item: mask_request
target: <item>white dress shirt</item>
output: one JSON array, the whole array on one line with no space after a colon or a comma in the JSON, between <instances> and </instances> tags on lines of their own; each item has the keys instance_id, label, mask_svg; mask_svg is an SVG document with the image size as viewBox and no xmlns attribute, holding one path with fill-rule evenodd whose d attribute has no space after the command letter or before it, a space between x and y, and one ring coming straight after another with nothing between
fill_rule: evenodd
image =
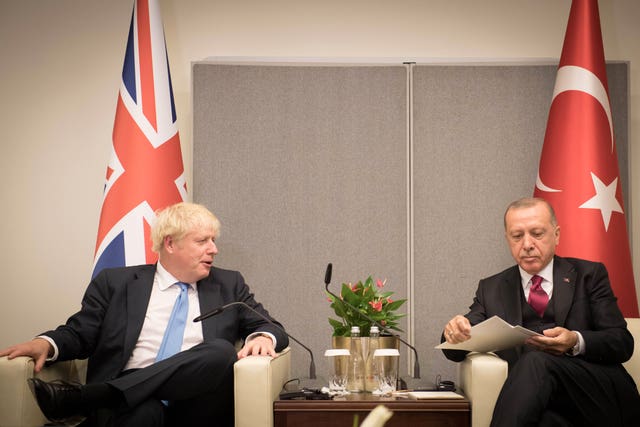
<instances>
[{"instance_id":1,"label":"white dress shirt","mask_svg":"<svg viewBox=\"0 0 640 427\"><path fill-rule=\"evenodd\" d=\"M180 292L180 287L176 284L180 282L174 277L158 262L149 303L140 335L132 354L124 369L137 369L146 367L154 363L175 302ZM203 342L202 323L191 320L200 315L200 310L197 287L197 283L189 283L188 293L189 308L181 352Z\"/></svg>"}]
</instances>

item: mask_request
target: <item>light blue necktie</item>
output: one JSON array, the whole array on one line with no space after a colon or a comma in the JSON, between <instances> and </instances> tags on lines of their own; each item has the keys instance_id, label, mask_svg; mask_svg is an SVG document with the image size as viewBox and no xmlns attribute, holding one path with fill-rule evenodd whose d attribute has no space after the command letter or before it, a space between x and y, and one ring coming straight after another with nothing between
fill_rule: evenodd
<instances>
[{"instance_id":1,"label":"light blue necktie","mask_svg":"<svg viewBox=\"0 0 640 427\"><path fill-rule=\"evenodd\" d=\"M188 291L189 285L181 282L175 283L181 288L180 293L176 299L164 336L156 357L156 362L172 356L180 351L182 344L188 312Z\"/></svg>"}]
</instances>

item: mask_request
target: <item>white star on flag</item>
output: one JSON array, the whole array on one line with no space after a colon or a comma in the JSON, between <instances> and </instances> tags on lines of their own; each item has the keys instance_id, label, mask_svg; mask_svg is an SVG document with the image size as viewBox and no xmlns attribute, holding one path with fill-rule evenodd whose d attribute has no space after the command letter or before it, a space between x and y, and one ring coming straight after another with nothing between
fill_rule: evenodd
<instances>
[{"instance_id":1,"label":"white star on flag","mask_svg":"<svg viewBox=\"0 0 640 427\"><path fill-rule=\"evenodd\" d=\"M615 178L609 185L605 185L592 171L591 174L596 193L593 197L581 205L580 208L595 209L600 209L606 231L608 229L612 212L624 213L622 208L616 197L617 182L618 178Z\"/></svg>"}]
</instances>

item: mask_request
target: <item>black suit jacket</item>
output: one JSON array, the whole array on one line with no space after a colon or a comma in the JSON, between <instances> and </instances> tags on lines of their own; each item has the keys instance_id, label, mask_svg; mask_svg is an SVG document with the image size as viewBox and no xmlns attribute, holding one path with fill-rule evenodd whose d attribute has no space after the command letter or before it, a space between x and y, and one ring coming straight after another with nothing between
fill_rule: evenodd
<instances>
[{"instance_id":1,"label":"black suit jacket","mask_svg":"<svg viewBox=\"0 0 640 427\"><path fill-rule=\"evenodd\" d=\"M43 333L55 341L59 351L58 360L83 359L88 357L87 382L103 382L118 376L131 356L142 328L153 285L157 265L144 265L132 267L106 269L99 273L90 283L83 298L81 309L55 330ZM229 308L219 315L211 317L202 322L203 338L205 342L223 338L233 344L238 340L246 338L250 333L260 331L273 333L277 340L277 352L288 346L288 338L285 333L248 309L238 305ZM208 277L198 281L198 293L201 314L233 301L242 301L271 319L268 313L254 298L240 273L213 267Z\"/></svg>"},{"instance_id":2,"label":"black suit jacket","mask_svg":"<svg viewBox=\"0 0 640 427\"><path fill-rule=\"evenodd\" d=\"M587 361L604 364L621 363L629 359L633 353L634 342L612 291L606 269L603 264L572 258L564 258L556 256L554 260L553 275L554 286L551 300L555 313L555 322L557 326L580 332L585 340L586 352L582 357ZM522 316L521 293L522 285L518 267L514 266L502 272L480 281L470 311L465 315L473 326L495 315L514 325L522 325ZM500 357L508 361L511 366L520 357L523 347L496 352ZM455 361L462 361L468 352L452 350L444 350L445 357Z\"/></svg>"}]
</instances>

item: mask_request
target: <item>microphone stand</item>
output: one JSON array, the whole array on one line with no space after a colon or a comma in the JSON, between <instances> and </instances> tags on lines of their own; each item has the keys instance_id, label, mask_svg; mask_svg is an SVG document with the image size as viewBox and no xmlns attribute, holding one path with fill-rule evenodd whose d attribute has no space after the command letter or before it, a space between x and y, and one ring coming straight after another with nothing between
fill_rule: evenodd
<instances>
[{"instance_id":1,"label":"microphone stand","mask_svg":"<svg viewBox=\"0 0 640 427\"><path fill-rule=\"evenodd\" d=\"M413 379L420 379L420 365L416 348L404 340L398 335L377 321L356 308L348 302L341 298L340 298L329 290L329 285L331 280L332 270L332 264L329 263L326 270L325 277L325 291L336 300L353 310L361 316L379 327L381 331L383 331L396 338L401 342L412 350L414 354L414 360Z\"/></svg>"},{"instance_id":2,"label":"microphone stand","mask_svg":"<svg viewBox=\"0 0 640 427\"><path fill-rule=\"evenodd\" d=\"M240 301L236 301L224 305L199 316L194 319L193 322L199 322L216 315L224 311L229 307L236 305L239 305L248 309L262 318L288 336L306 350L309 354L311 360L309 370L309 375L310 379L316 379L316 370L313 353L310 349L297 339L287 332L280 326L264 315L245 303Z\"/></svg>"}]
</instances>

